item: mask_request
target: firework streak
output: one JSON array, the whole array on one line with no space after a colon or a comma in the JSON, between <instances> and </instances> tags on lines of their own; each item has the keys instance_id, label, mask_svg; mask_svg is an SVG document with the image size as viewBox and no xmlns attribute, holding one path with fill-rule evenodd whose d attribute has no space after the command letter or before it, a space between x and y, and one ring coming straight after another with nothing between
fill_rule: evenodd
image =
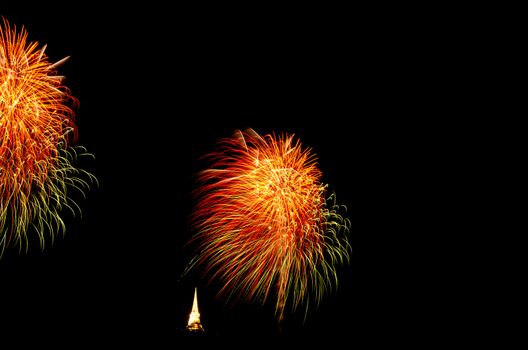
<instances>
[{"instance_id":1,"label":"firework streak","mask_svg":"<svg viewBox=\"0 0 528 350\"><path fill-rule=\"evenodd\" d=\"M339 215L334 194L327 201L325 195L327 186L320 182L322 174L317 166L316 159L310 149L303 149L299 141L294 142L294 137L287 135L266 135L262 137L250 129L244 132L238 131L235 136L221 141L216 152L206 157L212 164L211 168L200 173L196 193L198 203L193 218L197 233L193 240L197 242L199 251L197 262L205 267L205 273L212 279L221 279L223 286L218 294L224 297L263 303L271 296L276 297L275 311L280 323L287 305L291 306L292 311L302 304L308 308L310 298L318 304L323 296L337 285L336 266L349 261L351 249L347 237L350 225L349 220Z\"/></svg>"},{"instance_id":2,"label":"firework streak","mask_svg":"<svg viewBox=\"0 0 528 350\"><path fill-rule=\"evenodd\" d=\"M3 19L3 28L0 24L0 257L6 247L12 245L27 249L29 240L27 233L34 231L43 249L46 233L53 239L57 233L65 231L65 223L59 214L63 208L68 208L75 213L79 209L76 203L69 198L69 188L75 188L82 193L95 178L86 172L75 168L72 164L79 154L85 152L83 147L74 148L69 146L69 141L74 142L76 138L76 130L73 111L68 105L77 102L62 84L63 77L56 75L56 68L67 59L51 64L45 53L45 46L39 49L37 42L27 42L27 32L23 29L17 33L16 28L11 29L7 21Z\"/></svg>"}]
</instances>

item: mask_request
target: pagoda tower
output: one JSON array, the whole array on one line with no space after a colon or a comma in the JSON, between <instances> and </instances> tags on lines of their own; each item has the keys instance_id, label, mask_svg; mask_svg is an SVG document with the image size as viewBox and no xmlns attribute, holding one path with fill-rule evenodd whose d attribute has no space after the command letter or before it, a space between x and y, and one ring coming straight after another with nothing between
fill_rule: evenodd
<instances>
[{"instance_id":1,"label":"pagoda tower","mask_svg":"<svg viewBox=\"0 0 528 350\"><path fill-rule=\"evenodd\" d=\"M188 331L195 332L204 332L204 330L201 324L200 319L200 314L198 309L197 294L197 288L195 288L194 299L191 313L190 314L188 323L187 327L186 327Z\"/></svg>"}]
</instances>

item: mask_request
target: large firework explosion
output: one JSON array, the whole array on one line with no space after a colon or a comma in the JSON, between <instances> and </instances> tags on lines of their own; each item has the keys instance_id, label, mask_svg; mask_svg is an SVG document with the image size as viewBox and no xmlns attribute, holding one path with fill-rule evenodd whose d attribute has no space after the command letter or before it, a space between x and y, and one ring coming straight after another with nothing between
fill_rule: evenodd
<instances>
[{"instance_id":1,"label":"large firework explosion","mask_svg":"<svg viewBox=\"0 0 528 350\"><path fill-rule=\"evenodd\" d=\"M75 188L82 193L95 178L90 174L74 167L73 163L79 154L86 154L83 147L70 147L70 142L75 142L77 134L72 107L76 101L70 94L68 89L62 85L63 77L56 74L56 68L66 60L50 63L45 52L46 46L38 48L38 42L28 42L26 29L17 32L16 27L11 28L8 22L3 18L3 27L0 23L0 257L7 246L18 246L19 250L28 249L30 238L27 233L34 231L39 240L41 248L44 248L46 234L53 238L59 233L65 231L65 224L60 214L65 207L74 213L80 211L76 203L70 199L70 189Z\"/></svg>"},{"instance_id":2,"label":"large firework explosion","mask_svg":"<svg viewBox=\"0 0 528 350\"><path fill-rule=\"evenodd\" d=\"M294 141L294 135L266 135L262 137L250 129L244 132L238 131L233 138L222 139L217 150L207 157L212 163L210 168L199 174L199 186L196 192L198 203L193 218L197 233L193 239L198 245L197 263L205 266L205 272L212 279L220 279L223 285L218 294L230 299L251 301L264 304L268 298L275 297L275 312L280 323L283 319L285 308L289 305L293 311L301 304L305 305L307 310L311 300L318 304L324 295L337 285L336 267L349 261L351 248L347 238L351 222L339 214L340 207L335 204L335 195L326 196L327 186L321 183L322 174L310 149L303 149L299 141Z\"/></svg>"}]
</instances>

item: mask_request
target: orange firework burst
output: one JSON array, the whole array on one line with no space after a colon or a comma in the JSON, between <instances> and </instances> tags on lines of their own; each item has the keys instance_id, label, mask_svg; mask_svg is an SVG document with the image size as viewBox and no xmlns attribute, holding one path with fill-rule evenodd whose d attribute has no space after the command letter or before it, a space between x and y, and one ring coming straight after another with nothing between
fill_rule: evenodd
<instances>
[{"instance_id":1,"label":"orange firework burst","mask_svg":"<svg viewBox=\"0 0 528 350\"><path fill-rule=\"evenodd\" d=\"M56 68L68 58L50 64L45 53L45 46L38 50L38 42L27 42L27 32L23 29L17 33L16 26L12 29L4 18L0 31L0 257L5 247L12 244L28 248L28 228L33 227L39 238L41 247L44 248L44 238L47 231L52 238L59 232L65 232L65 223L59 214L64 206L74 211L79 208L68 196L68 188L72 187L81 191L88 186L88 182L82 179L80 175L87 175L89 181L94 180L93 176L82 170L74 168L72 164L82 147L73 148L69 146L69 141L75 141L76 135L73 110L68 105L76 101L62 84L63 77L56 75Z\"/></svg>"},{"instance_id":2,"label":"orange firework burst","mask_svg":"<svg viewBox=\"0 0 528 350\"><path fill-rule=\"evenodd\" d=\"M289 303L294 311L303 302L308 306L307 297L310 293L318 304L324 294L337 284L336 266L349 260L350 248L347 237L350 222L340 215L333 194L327 202L325 195L327 186L321 183L321 174L311 150L302 148L299 141L294 142L293 135L266 135L262 137L250 129L220 143L218 151L210 155L212 167L199 175L200 185L197 191L199 200L194 220L198 233L194 239L198 241L200 252L196 261L205 265L207 274L212 278L220 278L224 284L219 293L227 297L264 303L273 293L276 297L275 310L280 323L283 317L285 307Z\"/></svg>"}]
</instances>

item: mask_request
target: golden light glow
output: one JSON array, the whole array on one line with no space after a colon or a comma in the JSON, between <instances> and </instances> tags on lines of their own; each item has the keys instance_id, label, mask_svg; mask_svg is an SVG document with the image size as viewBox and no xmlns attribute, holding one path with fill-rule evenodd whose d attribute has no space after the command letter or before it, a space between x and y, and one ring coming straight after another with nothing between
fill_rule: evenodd
<instances>
[{"instance_id":1,"label":"golden light glow","mask_svg":"<svg viewBox=\"0 0 528 350\"><path fill-rule=\"evenodd\" d=\"M204 330L200 320L200 314L198 308L197 294L197 290L195 287L195 290L193 304L191 314L190 312L187 328L187 330L192 331L202 331Z\"/></svg>"}]
</instances>

